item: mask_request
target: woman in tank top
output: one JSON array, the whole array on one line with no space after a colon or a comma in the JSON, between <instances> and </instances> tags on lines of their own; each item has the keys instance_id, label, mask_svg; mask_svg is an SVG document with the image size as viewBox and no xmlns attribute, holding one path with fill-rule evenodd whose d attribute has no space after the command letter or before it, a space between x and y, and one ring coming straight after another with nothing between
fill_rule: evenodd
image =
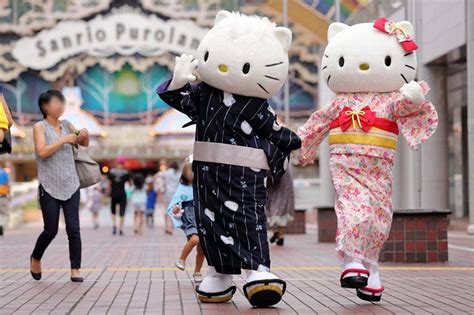
<instances>
[{"instance_id":1,"label":"woman in tank top","mask_svg":"<svg viewBox=\"0 0 474 315\"><path fill-rule=\"evenodd\" d=\"M59 119L65 111L65 99L61 92L53 89L41 94L39 98L39 108L45 118L34 125L33 131L39 182L39 204L42 212L44 224L44 230L39 236L31 257L31 275L36 280L41 280L41 259L46 249L58 232L60 208L63 209L69 243L69 254L71 265L71 282L82 282L84 278L80 277L81 257L81 243L79 219L79 204L80 200L79 185L79 179L75 167L72 145L89 146L89 135L86 129L77 130L69 121Z\"/></svg>"}]
</instances>

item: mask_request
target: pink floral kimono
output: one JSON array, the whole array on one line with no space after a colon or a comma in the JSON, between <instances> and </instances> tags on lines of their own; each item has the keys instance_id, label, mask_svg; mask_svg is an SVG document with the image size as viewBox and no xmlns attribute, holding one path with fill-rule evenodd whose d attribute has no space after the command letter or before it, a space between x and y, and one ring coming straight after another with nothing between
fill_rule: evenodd
<instances>
[{"instance_id":1,"label":"pink floral kimono","mask_svg":"<svg viewBox=\"0 0 474 315\"><path fill-rule=\"evenodd\" d=\"M433 105L427 100L419 106L403 98L399 91L382 93L338 93L333 101L327 106L315 112L297 132L303 141L299 159L302 165L310 163L314 160L318 146L329 133L330 155L330 168L337 197L335 209L338 220L338 230L336 239L338 256L348 255L371 264L377 264L380 251L390 231L392 216L392 204L391 200L393 181L392 172L399 130L403 134L412 149L416 149L419 144L423 143L432 136L437 127L438 121L437 113ZM426 83L420 82L424 95L430 90Z\"/></svg>"}]
</instances>

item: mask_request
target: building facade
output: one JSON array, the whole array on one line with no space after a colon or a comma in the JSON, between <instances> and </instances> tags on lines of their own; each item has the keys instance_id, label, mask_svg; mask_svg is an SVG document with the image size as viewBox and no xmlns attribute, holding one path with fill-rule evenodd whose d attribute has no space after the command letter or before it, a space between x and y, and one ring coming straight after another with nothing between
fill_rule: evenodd
<instances>
[{"instance_id":1,"label":"building facade","mask_svg":"<svg viewBox=\"0 0 474 315\"><path fill-rule=\"evenodd\" d=\"M17 179L31 179L34 175L34 150L31 137L31 126L42 117L37 104L39 93L52 88L74 92L68 102L66 116L80 127L87 126L96 130L90 151L94 158L104 161L120 155L143 161L185 157L192 151L192 134L175 132L179 119L167 130L161 130L165 122L161 117L170 109L155 93L156 86L170 76L176 55L195 52L201 38L213 23L215 15L222 9L265 15L281 25L283 21L279 0L256 0L252 1L234 0L193 1L170 0L163 1L145 0L48 0L42 1L11 0L0 2L0 81L7 101L12 110L21 137L15 137L14 154L0 158L8 161ZM318 67L319 61L318 48L323 42L329 19L323 14L330 14L330 7L312 8L301 6L302 2L289 1L299 6L292 13L305 12L306 18L293 20L290 25L295 36L290 56L289 102L292 119L303 119L314 110L317 100ZM270 100L271 105L283 118L284 95L277 95ZM318 20L321 27L315 29L307 27L310 20Z\"/></svg>"},{"instance_id":2,"label":"building facade","mask_svg":"<svg viewBox=\"0 0 474 315\"><path fill-rule=\"evenodd\" d=\"M423 0L387 1L374 0L369 5L350 17L350 23L355 23L371 21L381 16L385 16L394 21L410 20L415 28L415 38L419 47L417 51L418 61L418 72L417 79L426 81L431 87L429 98L435 106L439 115L439 126L434 136L417 151L411 151L403 140L398 148L396 166L394 170L395 186L393 197L394 207L402 209L451 209L453 218L460 219L470 233L474 233L474 10L474 1L466 0ZM322 193L324 205L330 204L334 197L328 173L321 170ZM320 104L324 104L330 93L325 86L320 85ZM327 148L323 145L320 158L320 163L327 159Z\"/></svg>"}]
</instances>

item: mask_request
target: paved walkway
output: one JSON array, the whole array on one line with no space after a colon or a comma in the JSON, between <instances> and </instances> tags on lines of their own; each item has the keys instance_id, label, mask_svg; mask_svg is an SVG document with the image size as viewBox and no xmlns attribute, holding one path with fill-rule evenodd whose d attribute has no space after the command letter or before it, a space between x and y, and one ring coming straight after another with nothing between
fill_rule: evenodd
<instances>
[{"instance_id":1,"label":"paved walkway","mask_svg":"<svg viewBox=\"0 0 474 315\"><path fill-rule=\"evenodd\" d=\"M333 244L317 244L314 230L306 235L287 237L284 248L272 247L273 270L288 282L288 289L283 301L274 308L259 310L250 308L241 290L244 280L241 276L234 278L239 289L231 303L217 305L197 303L191 280L192 270L178 271L172 267L184 241L184 235L178 230L171 236L166 236L161 227L147 231L143 237L133 237L131 227L127 227L125 237L112 236L109 227L103 227L98 230L90 229L87 213L83 213L83 273L86 280L83 284L71 283L68 278L67 239L62 229L46 253L43 262L43 281L35 282L30 278L28 259L36 237L40 230L40 226L27 226L10 232L0 240L0 314L124 314L231 314L240 313L273 314L474 314L474 238L463 234L450 234L450 264L382 264L382 274L386 290L381 303L373 304L359 300L353 290L340 288L338 284L339 269L334 254Z\"/></svg>"}]
</instances>

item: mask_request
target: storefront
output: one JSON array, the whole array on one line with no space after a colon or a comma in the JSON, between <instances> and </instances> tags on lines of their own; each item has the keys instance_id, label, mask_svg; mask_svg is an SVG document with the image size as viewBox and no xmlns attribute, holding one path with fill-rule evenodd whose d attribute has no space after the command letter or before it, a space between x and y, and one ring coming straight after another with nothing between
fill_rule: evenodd
<instances>
[{"instance_id":1,"label":"storefront","mask_svg":"<svg viewBox=\"0 0 474 315\"><path fill-rule=\"evenodd\" d=\"M419 0L406 0L402 1L388 0L374 0L368 7L352 17L352 22L358 23L377 18L382 13L394 21L409 20L415 25L415 38L419 46L417 51L418 63L418 80L425 80L432 87L428 97L436 107L439 117L439 126L433 137L417 151L411 151L405 145L400 147L395 171L395 188L393 199L396 208L409 209L448 209L452 211L451 222L459 229L467 229L474 234L474 154L474 65L474 39L473 32L474 2L462 0L441 1Z\"/></svg>"},{"instance_id":2,"label":"storefront","mask_svg":"<svg viewBox=\"0 0 474 315\"><path fill-rule=\"evenodd\" d=\"M191 152L191 142L183 140L173 147L159 142L168 141L165 136L152 132L157 120L168 108L155 93L156 86L171 74L175 55L194 52L207 28L212 25L216 13L222 9L235 10L266 15L278 23L282 20L281 12L273 5L275 1L238 1L224 0L205 3L198 1L177 1L159 2L146 0L134 1L115 0L83 1L50 1L35 2L23 0L6 2L3 6L0 21L0 81L19 128L25 132L25 137L15 139L14 153L7 157L13 160L14 165L20 162L27 166L16 170L19 179L31 177L30 171L34 161L31 133L32 124L42 118L36 102L40 93L51 88L62 90L67 87L78 90L79 100L68 101L69 117L76 117L79 110L82 118L76 120L79 125L93 126L101 131L96 134L90 151L96 159L105 160L121 155L148 160L157 160L163 158L182 158ZM291 25L294 32L294 40L290 54L290 106L292 121L305 119L315 108L317 100L318 57L319 45L325 41L302 24L295 23ZM283 109L283 95L278 95L269 101L280 114ZM327 24L327 20L319 17L320 21Z\"/></svg>"}]
</instances>

